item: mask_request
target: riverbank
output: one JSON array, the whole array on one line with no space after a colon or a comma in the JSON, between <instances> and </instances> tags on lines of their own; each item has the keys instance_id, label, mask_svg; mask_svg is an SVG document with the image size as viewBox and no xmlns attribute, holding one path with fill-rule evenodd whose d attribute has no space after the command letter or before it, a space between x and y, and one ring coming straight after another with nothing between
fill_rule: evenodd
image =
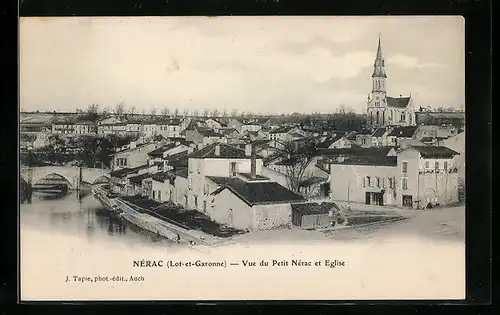
<instances>
[{"instance_id":1,"label":"riverbank","mask_svg":"<svg viewBox=\"0 0 500 315\"><path fill-rule=\"evenodd\" d=\"M107 210L114 212L122 219L145 230L179 243L186 243L192 245L200 245L217 246L223 244L231 243L232 239L231 236L245 232L224 227L210 220L197 211L188 210L184 210L179 207L169 203L160 203L147 199L134 197L120 196L109 191L101 186L93 189L93 194L96 199L100 201ZM210 230L213 234L208 233Z\"/></svg>"}]
</instances>

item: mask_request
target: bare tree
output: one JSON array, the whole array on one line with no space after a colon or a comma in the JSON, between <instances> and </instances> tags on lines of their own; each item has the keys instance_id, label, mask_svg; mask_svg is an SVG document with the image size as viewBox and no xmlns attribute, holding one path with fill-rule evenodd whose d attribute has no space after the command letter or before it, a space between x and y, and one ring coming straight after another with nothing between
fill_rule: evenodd
<instances>
[{"instance_id":1,"label":"bare tree","mask_svg":"<svg viewBox=\"0 0 500 315\"><path fill-rule=\"evenodd\" d=\"M300 189L300 185L304 178L305 172L308 166L316 155L317 148L313 141L309 141L301 146L297 145L297 142L288 141L284 143L282 151L279 153L282 166L284 165L288 188L294 192L298 193Z\"/></svg>"},{"instance_id":2,"label":"bare tree","mask_svg":"<svg viewBox=\"0 0 500 315\"><path fill-rule=\"evenodd\" d=\"M217 109L213 109L211 113L211 114L213 118L217 118L219 115L219 110Z\"/></svg>"},{"instance_id":3,"label":"bare tree","mask_svg":"<svg viewBox=\"0 0 500 315\"><path fill-rule=\"evenodd\" d=\"M231 112L231 117L237 117L238 113L238 110L236 109L232 109Z\"/></svg>"},{"instance_id":4,"label":"bare tree","mask_svg":"<svg viewBox=\"0 0 500 315\"><path fill-rule=\"evenodd\" d=\"M188 117L189 115L189 111L186 107L183 111L183 117Z\"/></svg>"},{"instance_id":5,"label":"bare tree","mask_svg":"<svg viewBox=\"0 0 500 315\"><path fill-rule=\"evenodd\" d=\"M129 111L130 115L134 115L136 111L136 106L131 106L130 110Z\"/></svg>"},{"instance_id":6,"label":"bare tree","mask_svg":"<svg viewBox=\"0 0 500 315\"><path fill-rule=\"evenodd\" d=\"M199 116L199 112L196 108L192 113L192 114L194 117L198 117Z\"/></svg>"},{"instance_id":7,"label":"bare tree","mask_svg":"<svg viewBox=\"0 0 500 315\"><path fill-rule=\"evenodd\" d=\"M169 116L170 112L169 108L165 107L161 110L161 115L164 116Z\"/></svg>"},{"instance_id":8,"label":"bare tree","mask_svg":"<svg viewBox=\"0 0 500 315\"><path fill-rule=\"evenodd\" d=\"M154 118L156 116L157 112L156 108L153 107L150 112L151 114L151 118Z\"/></svg>"},{"instance_id":9,"label":"bare tree","mask_svg":"<svg viewBox=\"0 0 500 315\"><path fill-rule=\"evenodd\" d=\"M222 117L227 118L228 114L228 113L226 109L223 109L222 112Z\"/></svg>"},{"instance_id":10,"label":"bare tree","mask_svg":"<svg viewBox=\"0 0 500 315\"><path fill-rule=\"evenodd\" d=\"M180 116L179 115L179 109L177 108L175 108L173 112L173 115L176 117Z\"/></svg>"},{"instance_id":11,"label":"bare tree","mask_svg":"<svg viewBox=\"0 0 500 315\"><path fill-rule=\"evenodd\" d=\"M209 116L210 112L210 110L206 108L206 109L203 110L203 117L206 118Z\"/></svg>"},{"instance_id":12,"label":"bare tree","mask_svg":"<svg viewBox=\"0 0 500 315\"><path fill-rule=\"evenodd\" d=\"M122 116L124 114L125 110L125 104L122 102L121 102L117 104L115 108L115 114L119 116Z\"/></svg>"}]
</instances>

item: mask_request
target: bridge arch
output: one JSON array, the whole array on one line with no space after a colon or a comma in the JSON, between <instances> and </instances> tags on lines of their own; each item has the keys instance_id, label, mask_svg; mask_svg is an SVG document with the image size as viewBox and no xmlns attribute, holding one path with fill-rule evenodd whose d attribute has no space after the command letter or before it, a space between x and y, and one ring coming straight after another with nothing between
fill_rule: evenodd
<instances>
[{"instance_id":1,"label":"bridge arch","mask_svg":"<svg viewBox=\"0 0 500 315\"><path fill-rule=\"evenodd\" d=\"M33 178L32 184L33 186L38 184L43 180L50 176L56 176L64 180L65 180L68 185L69 188L73 188L74 186L73 180L64 175L58 173L52 172L50 173L41 174L35 178Z\"/></svg>"},{"instance_id":2,"label":"bridge arch","mask_svg":"<svg viewBox=\"0 0 500 315\"><path fill-rule=\"evenodd\" d=\"M92 182L89 183L93 185L95 184L102 183L108 183L110 179L110 176L106 174L104 175L100 175L94 178Z\"/></svg>"}]
</instances>

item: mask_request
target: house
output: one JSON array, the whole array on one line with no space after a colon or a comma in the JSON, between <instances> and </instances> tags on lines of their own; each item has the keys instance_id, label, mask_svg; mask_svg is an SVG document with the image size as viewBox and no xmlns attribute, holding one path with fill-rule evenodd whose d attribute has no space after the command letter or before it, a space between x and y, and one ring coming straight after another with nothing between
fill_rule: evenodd
<instances>
[{"instance_id":1,"label":"house","mask_svg":"<svg viewBox=\"0 0 500 315\"><path fill-rule=\"evenodd\" d=\"M222 143L214 143L192 153L188 156L188 168L189 172L188 177L189 182L188 201L189 208L199 210L206 212L206 204L210 189L207 185L211 184L206 176L236 177L238 173L252 173L252 169L257 174L261 174L262 162L262 158L256 156L255 152L251 145L247 145L246 149L244 150ZM255 154L253 159L252 154Z\"/></svg>"},{"instance_id":2,"label":"house","mask_svg":"<svg viewBox=\"0 0 500 315\"><path fill-rule=\"evenodd\" d=\"M456 169L453 165L453 157L459 153L444 147L420 146L413 146L398 152L396 156L384 156L379 154L340 156L329 160L331 173L330 179L332 200L354 202L380 206L389 205L400 207L406 207L418 209L439 204L448 204L458 201L458 178Z\"/></svg>"},{"instance_id":3,"label":"house","mask_svg":"<svg viewBox=\"0 0 500 315\"><path fill-rule=\"evenodd\" d=\"M244 124L243 122L238 119L234 118L230 120L227 125L228 128L236 129L239 133L242 133L242 127Z\"/></svg>"},{"instance_id":4,"label":"house","mask_svg":"<svg viewBox=\"0 0 500 315\"><path fill-rule=\"evenodd\" d=\"M326 228L332 226L335 221L335 214L340 211L339 207L333 202L324 202L320 204L318 203L313 202L309 203L297 203L291 205L292 211L292 224L301 228L311 230L311 229Z\"/></svg>"},{"instance_id":5,"label":"house","mask_svg":"<svg viewBox=\"0 0 500 315\"><path fill-rule=\"evenodd\" d=\"M451 125L419 125L414 135L415 139L420 140L424 138L429 138L441 140L454 136L458 134L458 130L455 126Z\"/></svg>"},{"instance_id":6,"label":"house","mask_svg":"<svg viewBox=\"0 0 500 315\"><path fill-rule=\"evenodd\" d=\"M236 141L240 138L240 133L237 129L231 128L223 128L225 129L220 129L218 132L224 135L228 141L228 143L232 143Z\"/></svg>"},{"instance_id":7,"label":"house","mask_svg":"<svg viewBox=\"0 0 500 315\"><path fill-rule=\"evenodd\" d=\"M157 122L156 123L156 131L159 135L160 134L166 138L173 137L181 137L181 133L187 126L187 125L192 120L188 119L183 120L178 118L172 118L170 119L165 121L165 120Z\"/></svg>"},{"instance_id":8,"label":"house","mask_svg":"<svg viewBox=\"0 0 500 315\"><path fill-rule=\"evenodd\" d=\"M298 128L293 126L281 126L269 132L269 139L283 142L287 142L292 141L294 136L298 133Z\"/></svg>"},{"instance_id":9,"label":"house","mask_svg":"<svg viewBox=\"0 0 500 315\"><path fill-rule=\"evenodd\" d=\"M117 135L124 136L128 134L127 127L127 123L123 122L110 123L106 123L100 122L97 127L97 133L101 135L106 135L113 134Z\"/></svg>"},{"instance_id":10,"label":"house","mask_svg":"<svg viewBox=\"0 0 500 315\"><path fill-rule=\"evenodd\" d=\"M262 127L259 123L252 121L248 122L247 122L242 125L241 126L241 133L254 132L256 132L262 129Z\"/></svg>"},{"instance_id":11,"label":"house","mask_svg":"<svg viewBox=\"0 0 500 315\"><path fill-rule=\"evenodd\" d=\"M126 124L126 130L128 134L133 134L142 135L143 133L143 126L141 121L139 121L129 120Z\"/></svg>"},{"instance_id":12,"label":"house","mask_svg":"<svg viewBox=\"0 0 500 315\"><path fill-rule=\"evenodd\" d=\"M388 130L389 129L384 127L380 127L376 129L375 129L371 136L371 146L378 147L382 146L386 146L388 145L387 140L387 135L389 134Z\"/></svg>"},{"instance_id":13,"label":"house","mask_svg":"<svg viewBox=\"0 0 500 315\"><path fill-rule=\"evenodd\" d=\"M133 141L128 148L124 150L119 151L114 154L112 159L111 166L112 170L117 170L121 168L133 168L145 164L149 159L148 153L152 152L153 150L158 149L160 145L153 143L137 144Z\"/></svg>"},{"instance_id":14,"label":"house","mask_svg":"<svg viewBox=\"0 0 500 315\"><path fill-rule=\"evenodd\" d=\"M97 125L92 122L82 121L79 122L56 122L52 124L52 133L59 134L85 135L88 134L97 134Z\"/></svg>"},{"instance_id":15,"label":"house","mask_svg":"<svg viewBox=\"0 0 500 315\"><path fill-rule=\"evenodd\" d=\"M403 140L415 139L415 135L418 127L416 126L400 126L394 128L388 133L386 137L387 139L387 145L390 146L399 146L402 139Z\"/></svg>"},{"instance_id":16,"label":"house","mask_svg":"<svg viewBox=\"0 0 500 315\"><path fill-rule=\"evenodd\" d=\"M153 174L157 172L159 168L160 164L156 163L152 165L147 164L141 165L137 167L131 168L123 168L110 172L110 189L114 192L118 193L131 195L142 194L142 179L147 177L143 177L135 178L136 176L146 174ZM134 177L130 183L129 179L132 177ZM139 183L139 178L140 180L140 186Z\"/></svg>"},{"instance_id":17,"label":"house","mask_svg":"<svg viewBox=\"0 0 500 315\"><path fill-rule=\"evenodd\" d=\"M185 130L186 141L191 141L200 148L218 142L226 142L224 135L220 133L218 133L211 129L199 128L195 128L193 129Z\"/></svg>"},{"instance_id":18,"label":"house","mask_svg":"<svg viewBox=\"0 0 500 315\"><path fill-rule=\"evenodd\" d=\"M437 112L421 111L416 113L416 120L418 125L435 125L439 126L443 125L452 125L457 128L463 128L465 125L465 112Z\"/></svg>"},{"instance_id":19,"label":"house","mask_svg":"<svg viewBox=\"0 0 500 315\"><path fill-rule=\"evenodd\" d=\"M372 132L371 132L367 130L363 130L358 132L355 134L355 142L359 147L366 148L372 147Z\"/></svg>"},{"instance_id":20,"label":"house","mask_svg":"<svg viewBox=\"0 0 500 315\"><path fill-rule=\"evenodd\" d=\"M291 227L292 219L292 213L291 204L306 201L303 197L291 191L275 182L272 182L261 176L255 176L239 177L210 177L212 181L216 182L220 187L210 194L210 209L208 213L213 220L231 227L239 229L252 231Z\"/></svg>"},{"instance_id":21,"label":"house","mask_svg":"<svg viewBox=\"0 0 500 315\"><path fill-rule=\"evenodd\" d=\"M353 146L353 145L352 141L348 139L346 134L342 133L335 133L330 137L324 137L324 139L318 144L318 148L349 148Z\"/></svg>"},{"instance_id":22,"label":"house","mask_svg":"<svg viewBox=\"0 0 500 315\"><path fill-rule=\"evenodd\" d=\"M205 121L207 127L216 131L217 132L222 129L227 127L227 124L223 122L218 119L214 118L210 118Z\"/></svg>"},{"instance_id":23,"label":"house","mask_svg":"<svg viewBox=\"0 0 500 315\"><path fill-rule=\"evenodd\" d=\"M459 153L454 158L453 164L458 170L459 176L463 179L465 179L465 151L466 141L465 136L466 138L465 132L462 132L454 136L446 139L442 141L442 146L446 147L455 151Z\"/></svg>"}]
</instances>

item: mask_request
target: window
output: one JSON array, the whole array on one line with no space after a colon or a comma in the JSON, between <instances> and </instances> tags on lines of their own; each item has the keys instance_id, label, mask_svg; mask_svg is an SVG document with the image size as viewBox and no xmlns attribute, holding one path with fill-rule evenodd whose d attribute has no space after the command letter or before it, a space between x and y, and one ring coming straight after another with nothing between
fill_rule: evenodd
<instances>
[{"instance_id":1,"label":"window","mask_svg":"<svg viewBox=\"0 0 500 315\"><path fill-rule=\"evenodd\" d=\"M161 190L158 190L158 200L162 201L161 200Z\"/></svg>"},{"instance_id":2,"label":"window","mask_svg":"<svg viewBox=\"0 0 500 315\"><path fill-rule=\"evenodd\" d=\"M197 210L198 206L198 197L196 196L194 196L194 206Z\"/></svg>"},{"instance_id":3,"label":"window","mask_svg":"<svg viewBox=\"0 0 500 315\"><path fill-rule=\"evenodd\" d=\"M235 177L237 172L236 167L236 162L230 162L230 176Z\"/></svg>"},{"instance_id":4,"label":"window","mask_svg":"<svg viewBox=\"0 0 500 315\"><path fill-rule=\"evenodd\" d=\"M408 162L404 161L402 163L402 173L405 173L406 174L408 170L407 171L408 166Z\"/></svg>"},{"instance_id":5,"label":"window","mask_svg":"<svg viewBox=\"0 0 500 315\"><path fill-rule=\"evenodd\" d=\"M380 178L378 177L376 177L376 187L380 187Z\"/></svg>"},{"instance_id":6,"label":"window","mask_svg":"<svg viewBox=\"0 0 500 315\"><path fill-rule=\"evenodd\" d=\"M426 161L425 164L425 168L428 169L430 167L429 162L430 161Z\"/></svg>"},{"instance_id":7,"label":"window","mask_svg":"<svg viewBox=\"0 0 500 315\"><path fill-rule=\"evenodd\" d=\"M153 199L155 199L155 192L157 192L153 190L152 192L153 194Z\"/></svg>"},{"instance_id":8,"label":"window","mask_svg":"<svg viewBox=\"0 0 500 315\"><path fill-rule=\"evenodd\" d=\"M393 178L388 178L388 182L389 188L392 188L390 189L394 188L394 185Z\"/></svg>"},{"instance_id":9,"label":"window","mask_svg":"<svg viewBox=\"0 0 500 315\"><path fill-rule=\"evenodd\" d=\"M206 212L207 210L207 202L205 201L203 201L203 211Z\"/></svg>"},{"instance_id":10,"label":"window","mask_svg":"<svg viewBox=\"0 0 500 315\"><path fill-rule=\"evenodd\" d=\"M366 178L366 182L365 186L370 186L371 184L371 179L368 175Z\"/></svg>"},{"instance_id":11,"label":"window","mask_svg":"<svg viewBox=\"0 0 500 315\"><path fill-rule=\"evenodd\" d=\"M446 161L444 161L444 169L447 170L448 168L448 162Z\"/></svg>"},{"instance_id":12,"label":"window","mask_svg":"<svg viewBox=\"0 0 500 315\"><path fill-rule=\"evenodd\" d=\"M402 183L401 181L402 186L402 190L406 191L408 189L407 182L407 178L402 178Z\"/></svg>"},{"instance_id":13,"label":"window","mask_svg":"<svg viewBox=\"0 0 500 315\"><path fill-rule=\"evenodd\" d=\"M439 161L436 161L435 164L435 169L438 170L439 168Z\"/></svg>"}]
</instances>

